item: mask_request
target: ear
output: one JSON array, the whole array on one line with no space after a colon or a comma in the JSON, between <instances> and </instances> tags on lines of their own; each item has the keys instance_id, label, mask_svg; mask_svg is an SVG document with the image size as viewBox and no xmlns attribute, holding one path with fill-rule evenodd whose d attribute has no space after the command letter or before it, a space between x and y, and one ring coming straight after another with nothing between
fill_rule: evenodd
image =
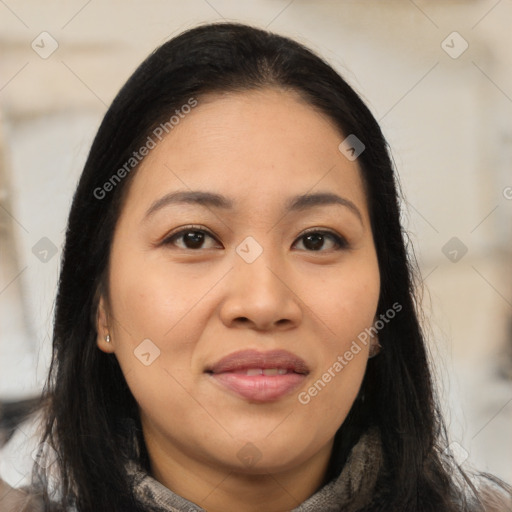
<instances>
[{"instance_id":1,"label":"ear","mask_svg":"<svg viewBox=\"0 0 512 512\"><path fill-rule=\"evenodd\" d=\"M106 301L104 300L103 296L101 296L98 303L96 328L97 330L97 344L98 348L104 352L109 353L113 353L114 351L112 340L112 333L110 332L109 317L106 305ZM110 336L110 342L106 342L107 336Z\"/></svg>"},{"instance_id":2,"label":"ear","mask_svg":"<svg viewBox=\"0 0 512 512\"><path fill-rule=\"evenodd\" d=\"M376 336L372 336L370 345L369 349L369 353L368 358L372 358L378 355L381 351L382 347L379 342L378 336L374 335Z\"/></svg>"}]
</instances>

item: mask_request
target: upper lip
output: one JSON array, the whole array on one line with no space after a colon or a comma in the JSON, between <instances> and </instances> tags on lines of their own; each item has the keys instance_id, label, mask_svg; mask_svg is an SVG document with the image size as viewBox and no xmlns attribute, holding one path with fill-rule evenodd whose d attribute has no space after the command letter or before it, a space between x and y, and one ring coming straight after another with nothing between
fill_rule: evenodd
<instances>
[{"instance_id":1,"label":"upper lip","mask_svg":"<svg viewBox=\"0 0 512 512\"><path fill-rule=\"evenodd\" d=\"M242 350L230 354L226 356L207 368L205 372L216 374L251 369L271 369L276 368L285 369L301 374L309 374L309 369L305 361L297 355L285 350L275 350L264 352L260 352L256 350Z\"/></svg>"}]
</instances>

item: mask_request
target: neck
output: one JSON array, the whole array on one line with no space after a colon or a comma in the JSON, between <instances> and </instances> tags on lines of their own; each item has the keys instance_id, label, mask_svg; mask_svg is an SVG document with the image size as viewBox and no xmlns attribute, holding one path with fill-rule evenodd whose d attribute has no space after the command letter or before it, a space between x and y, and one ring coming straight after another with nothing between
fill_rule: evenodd
<instances>
[{"instance_id":1,"label":"neck","mask_svg":"<svg viewBox=\"0 0 512 512\"><path fill-rule=\"evenodd\" d=\"M175 447L163 443L150 434L146 439L146 444L150 458L152 476L158 481L173 492L211 512L224 512L228 510L236 510L240 512L273 512L295 509L321 487L326 473L332 447L332 442L321 449L316 455L287 471L276 472L262 470L258 473L245 471L232 467L225 467L192 458Z\"/></svg>"}]
</instances>

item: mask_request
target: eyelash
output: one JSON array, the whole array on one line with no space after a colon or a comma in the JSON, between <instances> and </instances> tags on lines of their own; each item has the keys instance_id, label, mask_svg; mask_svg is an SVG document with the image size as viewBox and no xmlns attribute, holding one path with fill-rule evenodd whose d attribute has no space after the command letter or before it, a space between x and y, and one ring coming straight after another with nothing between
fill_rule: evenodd
<instances>
[{"instance_id":1,"label":"eyelash","mask_svg":"<svg viewBox=\"0 0 512 512\"><path fill-rule=\"evenodd\" d=\"M301 239L309 235L314 234L320 235L324 237L329 237L333 241L335 246L332 250L342 250L348 248L348 243L345 238L332 231L318 228L310 228L301 234L294 243L294 245ZM200 226L191 225L181 229L177 232L171 234L162 241L162 245L173 245L175 241L184 235L191 232L205 234L219 243L216 237L209 231ZM321 250L317 251L313 250L306 250L306 252L328 252L325 250ZM198 251L202 248L197 249L182 248L181 249L193 251Z\"/></svg>"}]
</instances>

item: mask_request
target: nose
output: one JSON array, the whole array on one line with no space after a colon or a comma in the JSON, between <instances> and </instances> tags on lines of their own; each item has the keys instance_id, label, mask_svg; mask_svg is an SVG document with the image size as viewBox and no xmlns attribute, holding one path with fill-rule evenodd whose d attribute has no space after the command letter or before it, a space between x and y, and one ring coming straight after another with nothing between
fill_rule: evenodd
<instances>
[{"instance_id":1,"label":"nose","mask_svg":"<svg viewBox=\"0 0 512 512\"><path fill-rule=\"evenodd\" d=\"M270 255L264 257L265 251L255 262L247 263L236 255L234 267L229 274L229 282L226 289L226 295L220 309L221 320L227 327L251 328L258 331L279 330L286 330L296 327L300 324L303 314L300 298L295 294L290 272L286 272L284 263L278 266L275 258L270 262Z\"/></svg>"}]
</instances>

